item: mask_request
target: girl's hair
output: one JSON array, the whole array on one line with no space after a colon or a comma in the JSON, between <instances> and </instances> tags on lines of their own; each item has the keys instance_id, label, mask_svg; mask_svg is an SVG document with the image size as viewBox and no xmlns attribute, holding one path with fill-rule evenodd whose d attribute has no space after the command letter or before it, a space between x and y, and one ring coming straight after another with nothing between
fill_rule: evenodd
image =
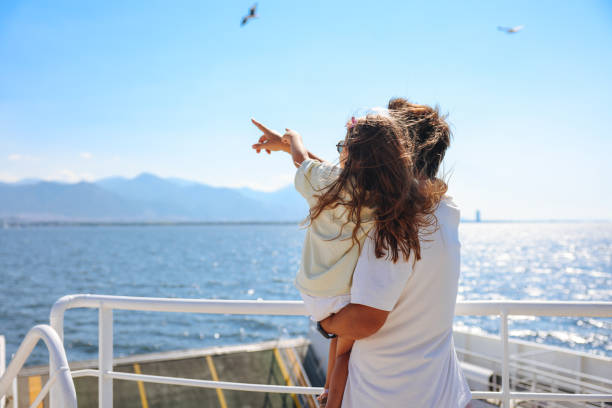
<instances>
[{"instance_id":1,"label":"girl's hair","mask_svg":"<svg viewBox=\"0 0 612 408\"><path fill-rule=\"evenodd\" d=\"M437 220L433 214L441 198L446 191L446 184L424 177L415 168L415 145L412 139L406 136L404 125L392 115L370 114L348 125L346 142L347 158L339 177L330 184L318 197L318 202L310 211L310 221L314 220L326 209L333 209L343 205L348 212L348 222L356 224L352 234L353 243L359 245L358 236L362 221L362 215L369 214L368 209L373 210L374 226L375 254L377 258L388 256L395 264L401 253L406 261L413 252L415 261L421 258L420 238L437 226Z\"/></svg>"}]
</instances>

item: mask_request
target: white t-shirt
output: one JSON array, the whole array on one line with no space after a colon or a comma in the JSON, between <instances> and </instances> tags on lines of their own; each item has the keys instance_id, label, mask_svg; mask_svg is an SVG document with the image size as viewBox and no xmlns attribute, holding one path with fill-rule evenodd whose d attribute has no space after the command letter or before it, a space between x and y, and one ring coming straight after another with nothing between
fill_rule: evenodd
<instances>
[{"instance_id":1,"label":"white t-shirt","mask_svg":"<svg viewBox=\"0 0 612 408\"><path fill-rule=\"evenodd\" d=\"M350 357L348 379L342 404L343 408L413 407L422 408L464 408L471 400L471 393L456 356L452 335L452 330L460 267L460 243L458 239L459 210L450 198L446 197L440 204L435 214L438 220L439 229L421 242L421 259L413 267L412 258L407 262L400 258L396 264L384 258L377 259L374 254L374 243L371 237L367 239L354 273L351 292L351 302L391 312L380 330L373 335L355 342Z\"/></svg>"}]
</instances>

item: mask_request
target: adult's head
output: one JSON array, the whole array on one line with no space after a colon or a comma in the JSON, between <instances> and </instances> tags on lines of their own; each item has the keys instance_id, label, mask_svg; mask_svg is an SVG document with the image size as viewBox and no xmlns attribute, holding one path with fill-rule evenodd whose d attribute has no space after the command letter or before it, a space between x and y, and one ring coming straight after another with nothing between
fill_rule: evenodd
<instances>
[{"instance_id":1,"label":"adult's head","mask_svg":"<svg viewBox=\"0 0 612 408\"><path fill-rule=\"evenodd\" d=\"M389 101L388 108L392 117L396 118L403 129L404 133L414 147L414 163L416 172L422 176L431 179L435 178L446 151L450 144L451 133L448 125L437 109L424 105L414 104L403 98L394 98Z\"/></svg>"},{"instance_id":2,"label":"adult's head","mask_svg":"<svg viewBox=\"0 0 612 408\"><path fill-rule=\"evenodd\" d=\"M346 152L341 173L320 195L317 204L310 210L310 221L315 220L324 210L344 206L348 212L349 219L356 225L353 231L353 241L357 244L362 221L372 212L375 223L375 253L377 257L389 256L395 263L401 254L406 260L413 252L416 260L420 259L421 253L419 235L425 228L435 224L433 213L446 189L446 185L429 180L419 180L415 167L412 142L405 137L403 125L392 115L383 115L374 113L364 116L348 123L346 136L343 148Z\"/></svg>"}]
</instances>

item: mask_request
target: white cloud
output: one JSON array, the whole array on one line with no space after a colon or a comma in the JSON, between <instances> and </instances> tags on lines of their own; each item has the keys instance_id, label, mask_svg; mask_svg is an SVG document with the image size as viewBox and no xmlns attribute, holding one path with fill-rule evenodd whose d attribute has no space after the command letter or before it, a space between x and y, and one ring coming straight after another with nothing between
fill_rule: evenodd
<instances>
[{"instance_id":1,"label":"white cloud","mask_svg":"<svg viewBox=\"0 0 612 408\"><path fill-rule=\"evenodd\" d=\"M11 161L36 161L37 159L36 157L29 155L20 154L16 153L12 153L14 154L9 154L7 158Z\"/></svg>"},{"instance_id":2,"label":"white cloud","mask_svg":"<svg viewBox=\"0 0 612 408\"><path fill-rule=\"evenodd\" d=\"M89 152L81 152L80 155L81 158L89 160L90 159L93 157L91 153Z\"/></svg>"},{"instance_id":3,"label":"white cloud","mask_svg":"<svg viewBox=\"0 0 612 408\"><path fill-rule=\"evenodd\" d=\"M265 177L265 182L252 180L245 183L241 183L230 186L233 187L248 187L254 190L271 192L291 185L295 177L295 173L291 172L292 173L278 173L272 176Z\"/></svg>"},{"instance_id":4,"label":"white cloud","mask_svg":"<svg viewBox=\"0 0 612 408\"><path fill-rule=\"evenodd\" d=\"M60 171L56 180L61 181L70 182L68 183L77 182L78 180L78 176L73 172L67 169L64 169Z\"/></svg>"},{"instance_id":5,"label":"white cloud","mask_svg":"<svg viewBox=\"0 0 612 408\"><path fill-rule=\"evenodd\" d=\"M12 175L8 173L0 172L0 182L6 182L11 183L15 182L19 180L19 178Z\"/></svg>"},{"instance_id":6,"label":"white cloud","mask_svg":"<svg viewBox=\"0 0 612 408\"><path fill-rule=\"evenodd\" d=\"M50 181L56 181L68 183L76 183L82 181L93 181L95 177L93 174L87 173L76 173L68 169L64 169L51 176L45 177L45 180Z\"/></svg>"}]
</instances>

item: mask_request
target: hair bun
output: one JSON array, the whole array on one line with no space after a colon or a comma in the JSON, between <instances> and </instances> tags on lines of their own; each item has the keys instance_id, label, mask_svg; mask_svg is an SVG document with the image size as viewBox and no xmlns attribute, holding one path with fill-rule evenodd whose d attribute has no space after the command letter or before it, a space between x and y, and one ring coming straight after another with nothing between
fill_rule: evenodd
<instances>
[{"instance_id":1,"label":"hair bun","mask_svg":"<svg viewBox=\"0 0 612 408\"><path fill-rule=\"evenodd\" d=\"M388 109L393 110L401 110L409 108L411 104L406 99L402 98L394 98L389 101L388 105Z\"/></svg>"}]
</instances>

